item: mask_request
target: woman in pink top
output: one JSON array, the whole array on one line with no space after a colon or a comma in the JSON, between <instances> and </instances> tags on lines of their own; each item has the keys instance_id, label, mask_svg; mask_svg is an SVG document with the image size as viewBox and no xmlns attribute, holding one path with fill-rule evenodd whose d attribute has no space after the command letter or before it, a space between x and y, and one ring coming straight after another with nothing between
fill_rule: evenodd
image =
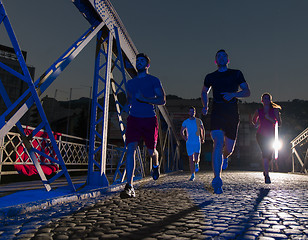
<instances>
[{"instance_id":1,"label":"woman in pink top","mask_svg":"<svg viewBox=\"0 0 308 240\"><path fill-rule=\"evenodd\" d=\"M281 124L281 119L279 109L280 111L282 107L272 101L272 96L268 93L264 93L261 98L263 106L262 108L256 110L252 120L253 124L259 126L256 134L256 138L262 153L264 174L265 179L265 183L269 184L271 181L269 175L269 164L272 159L274 150L273 145L274 140L275 136L275 124L277 120L279 127Z\"/></svg>"}]
</instances>

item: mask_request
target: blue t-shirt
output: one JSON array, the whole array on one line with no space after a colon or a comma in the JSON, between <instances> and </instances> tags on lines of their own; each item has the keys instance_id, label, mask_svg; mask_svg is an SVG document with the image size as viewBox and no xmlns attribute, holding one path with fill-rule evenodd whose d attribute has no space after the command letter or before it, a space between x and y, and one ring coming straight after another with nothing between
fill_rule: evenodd
<instances>
[{"instance_id":1,"label":"blue t-shirt","mask_svg":"<svg viewBox=\"0 0 308 240\"><path fill-rule=\"evenodd\" d=\"M127 82L127 91L131 94L132 100L129 115L136 117L144 117L142 118L152 117L156 116L155 109L155 105L139 102L135 97L136 93L140 91L142 93L145 98L154 98L156 95L154 89L161 88L162 88L161 82L158 78L148 74L147 73L146 77L140 78L137 77L133 78Z\"/></svg>"}]
</instances>

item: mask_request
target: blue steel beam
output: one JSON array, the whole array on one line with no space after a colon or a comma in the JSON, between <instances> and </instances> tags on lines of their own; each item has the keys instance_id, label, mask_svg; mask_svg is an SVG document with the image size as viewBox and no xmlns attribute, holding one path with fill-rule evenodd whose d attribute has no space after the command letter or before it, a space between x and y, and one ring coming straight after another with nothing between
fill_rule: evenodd
<instances>
[{"instance_id":1,"label":"blue steel beam","mask_svg":"<svg viewBox=\"0 0 308 240\"><path fill-rule=\"evenodd\" d=\"M123 61L125 64L125 69L130 76L132 77L136 75L135 56L139 53L128 33L122 21L109 0L71 0L87 20L92 24L98 21L99 22L103 21L106 25L107 29L103 33L103 38L108 37L109 30L115 39L118 39L121 44L121 49L123 52ZM115 48L113 48L114 55L118 56L118 50ZM116 37L114 28L118 30L118 37Z\"/></svg>"},{"instance_id":2,"label":"blue steel beam","mask_svg":"<svg viewBox=\"0 0 308 240\"><path fill-rule=\"evenodd\" d=\"M108 120L110 84L112 57L112 52L113 38L111 34L109 34L108 38L102 39L102 32L101 30L97 36L96 56L95 63L95 70L93 86L93 94L91 114L90 134L89 145L88 179L88 185L95 185L108 186L109 184L106 174L106 163ZM95 141L100 141L100 145L96 147ZM102 106L99 102L99 98L103 99ZM98 167L99 171L96 170L94 166ZM106 61L102 64L104 57ZM101 127L101 134L98 132ZM102 90L98 87L102 85Z\"/></svg>"},{"instance_id":3,"label":"blue steel beam","mask_svg":"<svg viewBox=\"0 0 308 240\"><path fill-rule=\"evenodd\" d=\"M102 21L98 26L91 26L71 47L47 70L36 80L34 84L38 95L39 96L46 91L46 90L55 80L64 69L74 60L81 51L93 38L97 33L105 25ZM29 109L32 106L33 102L30 98L31 94L29 94L29 91L25 91L25 93L8 108L0 117L0 138L4 137L10 130L21 118ZM15 75L14 72L8 71ZM1 64L0 67L3 65L5 64ZM8 68L5 69L9 70Z\"/></svg>"},{"instance_id":4,"label":"blue steel beam","mask_svg":"<svg viewBox=\"0 0 308 240\"><path fill-rule=\"evenodd\" d=\"M99 152L102 154L99 158L107 155L101 151L105 151L103 145L107 143L107 130L102 126L107 126L108 120L108 114L107 116L109 105L109 96L106 95L106 92L110 92L110 82L113 91L113 95L116 102L116 107L118 115L120 128L124 143L125 143L125 126L122 119L123 108L117 99L117 94L121 91L126 94L126 73L131 77L136 76L135 63L135 57L138 52L127 32L122 22L111 4L109 0L99 0L95 1L89 0L73 0L74 4L91 24L97 21L102 21L106 23L107 28L104 28L99 39L103 40L110 39L105 47L107 53L107 48L111 48L113 55L117 58L113 62L113 67L108 71L112 72L115 67L121 72L122 80L119 84L113 80L106 83L104 88L100 93L97 88L99 80L103 80L103 77L99 77L99 67L96 66L94 83L93 86L93 96L100 94L105 93L103 99L104 103L103 107L97 104L97 100L94 96L93 98L91 119L90 140L89 162L88 173L88 182L91 184L96 184L104 182L103 184L108 185L107 181L104 181L104 166L98 164L95 154ZM120 181L122 182L125 176L125 170L122 175L119 170L119 167L125 162L124 159L126 148L123 148L123 153L118 165L118 167L114 178L115 180L117 175L120 175ZM137 153L137 165L139 162L140 172L144 177L144 172L141 156L142 155ZM94 143L96 138L99 138L103 144L95 149ZM99 110L104 112L103 117L98 119L97 112ZM97 128L101 123L102 127L102 134L99 134ZM94 166L100 167L100 174L98 177L98 171L94 171ZM117 44L112 47L112 39L115 39ZM105 52L106 63L108 63L107 54ZM101 48L98 40L97 49ZM96 56L96 64L98 61L98 56ZM140 149L138 147L138 152L140 153ZM98 160L103 163L102 159Z\"/></svg>"},{"instance_id":5,"label":"blue steel beam","mask_svg":"<svg viewBox=\"0 0 308 240\"><path fill-rule=\"evenodd\" d=\"M124 81L118 83L113 80L111 82L119 120L120 128L124 143L125 145L125 126L122 119L122 115L124 108L118 101L117 94L121 91L126 92L125 84L126 86L125 71L131 77L136 76L135 59L138 52L127 32L125 27L109 0L73 0L74 3L79 10L91 24L97 21L101 21L105 22L107 29L105 27L102 33L102 39L106 39L111 34L118 44L112 48L114 56L118 58L113 63L122 73ZM166 138L175 138L176 149L172 148L169 155L175 160L176 164L179 157L179 142L176 136L176 133L165 106L158 106L159 109L169 128ZM120 177L120 181L123 181L125 176L125 171L120 174L120 169L123 164L125 164L125 147L119 163L114 178L116 181L118 174ZM92 130L92 132L101 138L105 139L104 134L100 135L97 131ZM141 154L137 154L137 163L139 162L142 167L142 160L138 157ZM91 164L91 166L99 166L98 162ZM93 167L89 167L89 174L93 171ZM170 145L173 145L173 139L169 139ZM169 171L170 162L168 157L168 169ZM97 124L99 122L92 120L93 124ZM107 121L107 119L102 119L104 116L99 121ZM102 146L100 146L99 151L102 151ZM177 163L176 165L172 168L177 169ZM99 107L95 108L105 111ZM120 64L116 63L120 60ZM89 159L94 158L90 156ZM162 153L163 156L166 153ZM141 172L143 170L141 166ZM94 136L93 134L90 138Z\"/></svg>"},{"instance_id":6,"label":"blue steel beam","mask_svg":"<svg viewBox=\"0 0 308 240\"><path fill-rule=\"evenodd\" d=\"M42 121L39 125L33 132L36 133L45 127L47 133L51 143L56 156L59 159L57 160L48 156L48 159L60 165L61 169L58 174L65 175L69 185L75 192L75 188L71 180L59 150L53 134L49 125L34 84L32 80L31 76L27 67L16 37L7 15L5 11L4 6L0 0L0 14L6 30L8 34L23 73L23 78L22 80L26 82L28 86L28 91L27 95L35 104L37 108ZM50 180L47 180L46 176L42 170L39 162L37 158L37 154L45 156L46 155L36 149L31 145L30 140L31 136L26 136L20 124L18 119L16 123L22 138L24 146L37 170L40 177L47 191L51 190L50 184ZM3 85L1 83L1 95L3 98L5 103L8 107L12 104L5 90Z\"/></svg>"}]
</instances>

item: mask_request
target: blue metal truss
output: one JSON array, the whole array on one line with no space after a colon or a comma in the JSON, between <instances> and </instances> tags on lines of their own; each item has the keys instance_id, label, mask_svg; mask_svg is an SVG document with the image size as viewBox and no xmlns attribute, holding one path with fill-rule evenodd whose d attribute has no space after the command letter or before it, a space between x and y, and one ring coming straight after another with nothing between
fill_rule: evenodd
<instances>
[{"instance_id":1,"label":"blue metal truss","mask_svg":"<svg viewBox=\"0 0 308 240\"><path fill-rule=\"evenodd\" d=\"M63 160L52 132L41 104L34 85L30 74L25 62L15 35L5 11L3 4L0 1L0 10L1 18L4 24L10 39L13 46L21 68L23 73L21 77L21 80L26 82L28 86L27 94L32 100L31 102L35 103L39 113L42 121L34 131L33 130L32 136L35 136L39 131L45 127L45 131L46 131L51 142L53 149L55 152L56 157L53 158L36 149L32 146L30 141L29 136L26 136L21 125L19 121L17 122L17 126L20 133L22 137L25 148L28 151L29 155L37 170L47 191L51 190L50 184L53 180L60 176L64 174L67 178L69 184L74 191L76 191L69 176ZM37 157L40 155L47 157L51 161L61 166L62 169L57 173L55 177L48 181L46 177L42 170ZM2 96L7 107L10 107L12 104L7 93L6 92L2 83L1 84L1 90ZM5 67L10 73L15 74L15 71L11 71L11 68ZM1 64L2 67L5 64Z\"/></svg>"},{"instance_id":2,"label":"blue metal truss","mask_svg":"<svg viewBox=\"0 0 308 240\"><path fill-rule=\"evenodd\" d=\"M108 130L108 123L109 101L110 94L112 93L115 100L116 107L121 133L125 145L125 125L122 119L122 117L124 106L120 104L117 96L119 92L126 93L125 89L126 83L126 76L120 41L118 35L117 27L114 27L114 36L110 30L108 36L104 40L100 31L97 37L97 48L95 63L95 70L93 88L93 94L91 118L90 132L88 176L88 183L92 185L106 186L110 185L105 172L106 160L106 153ZM119 167L123 164L126 151L126 147L122 147L122 156L120 160L122 164L118 165L114 178L114 182L118 181L116 176L120 176L120 182L123 182L125 175L125 169L122 174ZM119 69L122 79L118 84L113 78L112 73L114 69ZM136 173L141 172L142 177L144 176L144 172L140 155L138 153L138 167ZM116 54L113 55L114 42L116 42ZM95 143L99 141L99 145ZM102 99L100 104L99 99Z\"/></svg>"},{"instance_id":3,"label":"blue metal truss","mask_svg":"<svg viewBox=\"0 0 308 240\"><path fill-rule=\"evenodd\" d=\"M114 66L120 70L122 76L122 80L119 84L115 81L111 81L111 85L116 106L116 109L119 122L119 125L123 141L126 146L126 136L125 134L126 126L123 121L122 115L124 114L125 108L119 101L117 95L121 92L126 94L126 83L127 81L125 72L124 61L122 54L121 48L119 35L117 27L114 27L114 31L118 50L117 58L114 63ZM114 183L123 182L126 174L126 169L124 168L125 162L126 148L125 146L122 150L121 156L117 165L117 168L114 175L113 180ZM141 178L145 176L144 168L141 153L138 145L136 152L136 159L135 178Z\"/></svg>"},{"instance_id":4,"label":"blue metal truss","mask_svg":"<svg viewBox=\"0 0 308 240\"><path fill-rule=\"evenodd\" d=\"M136 76L135 63L135 57L138 52L128 34L124 26L109 0L72 0L75 5L90 23L91 27L38 79L33 83L21 54L17 41L15 45L12 40L19 61L22 61L27 74L21 74L15 71L4 64L0 62L0 67L10 72L15 76L28 83L29 87L15 103L10 102L3 86L0 85L0 92L8 108L0 117L0 139L5 136L13 126L20 126L19 121L34 103L39 111L42 121L32 134L34 135L44 127L52 138L53 148L55 142L51 130L40 102L39 96L47 89L58 76L90 41L96 35L97 39L94 80L93 85L89 149L88 184L104 186L109 185L106 173L107 134L108 126L109 97L112 92L115 101L121 134L123 138L124 146L126 141L125 132L126 127L123 121L123 115L126 108L118 101L118 94L122 92L126 94L126 73L131 77ZM160 133L161 157L161 161L165 161L165 154L167 159L166 169L178 170L179 150L178 152L179 144L176 138L176 144L172 144L175 132L166 109L164 106L159 106L160 116L164 119L168 126L165 138ZM125 177L125 163L126 147L122 147L122 152L113 181L116 182L123 182ZM136 164L135 177L144 177L144 171L141 151L138 147L136 155L137 159ZM64 173L73 189L74 189L64 164L63 171L52 179L47 181L42 177L43 183L52 181ZM113 79L113 69L119 69L122 79L119 83ZM2 4L0 0L1 8L0 22L8 22L7 17ZM59 164L63 164L63 160L58 150L56 152L58 159L49 159ZM38 153L25 138L25 143L28 144L28 150L33 152L33 160L36 153ZM15 36L14 33L7 30L10 36Z\"/></svg>"},{"instance_id":5,"label":"blue metal truss","mask_svg":"<svg viewBox=\"0 0 308 240\"><path fill-rule=\"evenodd\" d=\"M109 103L110 85L111 84L112 93L115 101L121 134L122 134L124 145L126 141L125 132L126 127L123 121L123 116L125 108L119 101L117 95L121 92L126 93L126 73L131 77L136 76L135 63L135 57L138 52L128 34L123 24L109 0L73 0L74 4L91 24L96 21L104 21L106 25L97 41L97 49L95 75L93 90L93 98L91 118L90 140L88 182L92 184L96 184L105 186L109 185L105 172L106 157L105 148L107 141L107 128ZM161 161L167 170L178 170L179 150L179 142L176 138L175 132L165 106L159 106L160 115L169 126L164 139L163 131L160 131ZM113 180L114 183L123 182L126 174L125 163L126 147L122 147L122 151ZM139 178L144 176L143 158L139 146L136 152L136 162L135 177ZM122 73L122 81L119 83L112 78L112 72L115 67ZM98 90L99 81L103 85L102 90ZM98 97L102 97L102 105L99 104ZM114 46L111 38L114 38L116 42L116 47ZM103 58L106 60L104 64L99 63ZM111 62L108 61L112 61L112 68L108 67ZM101 144L95 145L96 140ZM101 72L103 68L106 72ZM98 112L102 113L99 116ZM114 61L113 56L116 58Z\"/></svg>"},{"instance_id":6,"label":"blue metal truss","mask_svg":"<svg viewBox=\"0 0 308 240\"><path fill-rule=\"evenodd\" d=\"M50 184L63 175L65 176L69 185L74 192L75 188L71 180L49 124L40 101L39 97L51 84L59 75L90 41L105 24L103 22L97 25L92 26L66 51L41 77L34 82L33 81L30 75L14 32L1 0L0 1L0 24L3 23L15 52L23 73L19 73L12 69L8 66L0 62L0 67L7 71L21 80L27 83L28 88L13 104L11 101L2 83L0 85L0 93L8 109L0 116L0 137L1 139L9 132L12 127L16 125L18 130L22 137L24 145L30 156L47 191L51 190ZM34 103L37 108L41 119L41 121L32 133L27 137L19 121ZM46 131L50 140L55 156L51 157L33 147L31 143L32 137L42 130ZM60 169L56 175L48 180L41 168L38 158L40 155L48 159L52 162L59 165Z\"/></svg>"},{"instance_id":7,"label":"blue metal truss","mask_svg":"<svg viewBox=\"0 0 308 240\"><path fill-rule=\"evenodd\" d=\"M88 180L88 184L93 185L97 185L108 186L109 184L106 175L106 156L108 121L109 100L110 90L110 81L112 54L112 36L110 32L108 37L102 40L102 31L100 31L97 36L97 40L95 66L95 70L93 88L93 95L91 113L90 135L89 144ZM103 98L103 104L99 104L99 98ZM100 143L96 148L96 141ZM106 61L101 65L105 57ZM104 86L100 90L100 85Z\"/></svg>"},{"instance_id":8,"label":"blue metal truss","mask_svg":"<svg viewBox=\"0 0 308 240\"><path fill-rule=\"evenodd\" d=\"M93 38L97 33L105 24L103 22L96 26L91 26L68 50L48 69L37 79L34 83L38 96L45 92L45 91L54 81L61 73L76 57L81 51ZM10 130L21 118L28 110L32 105L34 103L30 97L30 91L26 90L19 99L14 102L0 117L0 138L4 137ZM0 62L0 67L8 71L14 75L24 81L24 76L15 71L4 64Z\"/></svg>"}]
</instances>

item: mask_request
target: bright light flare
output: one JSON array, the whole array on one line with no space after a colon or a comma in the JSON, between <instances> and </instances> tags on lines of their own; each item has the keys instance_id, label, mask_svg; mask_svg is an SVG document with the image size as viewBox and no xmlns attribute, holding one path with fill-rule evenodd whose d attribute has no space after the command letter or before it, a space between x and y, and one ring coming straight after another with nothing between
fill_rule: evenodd
<instances>
[{"instance_id":1,"label":"bright light flare","mask_svg":"<svg viewBox=\"0 0 308 240\"><path fill-rule=\"evenodd\" d=\"M273 148L276 150L280 150L282 147L282 142L279 140L276 141L276 139L273 144Z\"/></svg>"},{"instance_id":2,"label":"bright light flare","mask_svg":"<svg viewBox=\"0 0 308 240\"><path fill-rule=\"evenodd\" d=\"M275 139L273 145L273 147L275 151L275 160L279 159L278 158L278 152L281 148L282 146L282 142L279 140L278 135L278 121L276 121L275 124Z\"/></svg>"}]
</instances>

